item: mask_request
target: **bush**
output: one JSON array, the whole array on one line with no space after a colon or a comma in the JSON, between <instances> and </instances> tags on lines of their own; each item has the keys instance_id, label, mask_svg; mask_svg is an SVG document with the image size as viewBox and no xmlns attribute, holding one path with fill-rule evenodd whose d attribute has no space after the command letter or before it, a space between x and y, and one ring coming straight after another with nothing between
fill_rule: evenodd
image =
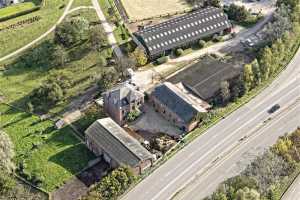
<instances>
[{"instance_id":1,"label":"bush","mask_svg":"<svg viewBox=\"0 0 300 200\"><path fill-rule=\"evenodd\" d=\"M250 15L250 13L244 6L240 6L233 4L231 4L228 9L227 14L228 14L228 18L231 20L233 20L240 23L241 22L245 21Z\"/></svg>"},{"instance_id":2,"label":"bush","mask_svg":"<svg viewBox=\"0 0 300 200\"><path fill-rule=\"evenodd\" d=\"M222 40L222 36L221 36L217 34L216 33L213 37L213 41L216 42L221 42Z\"/></svg>"},{"instance_id":3,"label":"bush","mask_svg":"<svg viewBox=\"0 0 300 200\"><path fill-rule=\"evenodd\" d=\"M94 196L96 196L96 199L100 199L107 200L116 199L127 189L135 182L136 178L130 169L131 168L125 167L119 167L111 172L111 173L102 179L100 183L97 184L93 190L89 192L87 196L83 198L84 200L93 199Z\"/></svg>"},{"instance_id":4,"label":"bush","mask_svg":"<svg viewBox=\"0 0 300 200\"><path fill-rule=\"evenodd\" d=\"M26 10L16 13L13 14L8 16L0 17L0 22L6 21L10 19L11 19L24 15L37 11L41 8L40 6L36 6L36 7Z\"/></svg>"},{"instance_id":5,"label":"bush","mask_svg":"<svg viewBox=\"0 0 300 200\"><path fill-rule=\"evenodd\" d=\"M199 47L201 48L205 47L206 42L203 40L199 40Z\"/></svg>"},{"instance_id":6,"label":"bush","mask_svg":"<svg viewBox=\"0 0 300 200\"><path fill-rule=\"evenodd\" d=\"M106 67L108 63L107 62L106 58L102 56L99 58L98 64L102 67Z\"/></svg>"},{"instance_id":7,"label":"bush","mask_svg":"<svg viewBox=\"0 0 300 200\"><path fill-rule=\"evenodd\" d=\"M176 56L180 56L183 55L184 52L183 49L180 48L175 51Z\"/></svg>"},{"instance_id":8,"label":"bush","mask_svg":"<svg viewBox=\"0 0 300 200\"><path fill-rule=\"evenodd\" d=\"M136 61L137 66L139 67L143 66L147 64L148 60L147 56L144 50L138 47L128 56L131 58L135 59Z\"/></svg>"},{"instance_id":9,"label":"bush","mask_svg":"<svg viewBox=\"0 0 300 200\"><path fill-rule=\"evenodd\" d=\"M168 62L169 57L168 56L165 56L161 57L156 60L157 64L162 64Z\"/></svg>"},{"instance_id":10,"label":"bush","mask_svg":"<svg viewBox=\"0 0 300 200\"><path fill-rule=\"evenodd\" d=\"M133 110L135 111L131 111L130 114L129 112L126 118L128 122L133 122L134 121L139 117L140 113L138 110Z\"/></svg>"}]
</instances>

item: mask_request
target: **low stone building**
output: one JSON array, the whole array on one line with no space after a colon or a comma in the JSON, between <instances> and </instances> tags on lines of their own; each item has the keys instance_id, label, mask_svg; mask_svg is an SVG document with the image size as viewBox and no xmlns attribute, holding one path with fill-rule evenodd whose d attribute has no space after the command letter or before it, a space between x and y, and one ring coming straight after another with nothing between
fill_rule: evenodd
<instances>
[{"instance_id":1,"label":"low stone building","mask_svg":"<svg viewBox=\"0 0 300 200\"><path fill-rule=\"evenodd\" d=\"M127 83L123 83L108 91L103 93L104 109L107 114L120 125L124 125L127 115L131 112L135 110L138 110L144 103L144 94L137 89L134 85Z\"/></svg>"},{"instance_id":2,"label":"low stone building","mask_svg":"<svg viewBox=\"0 0 300 200\"><path fill-rule=\"evenodd\" d=\"M150 97L150 102L154 107L156 111L160 113L168 120L172 122L177 126L184 132L188 132L194 129L198 125L199 121L197 121L197 115L200 113L205 113L210 108L209 104L195 96L184 88L182 84L175 85L166 81L165 83L159 85L151 92Z\"/></svg>"},{"instance_id":3,"label":"low stone building","mask_svg":"<svg viewBox=\"0 0 300 200\"><path fill-rule=\"evenodd\" d=\"M131 136L110 118L104 118L96 121L85 131L86 135L86 143L89 149L97 156L102 156L105 161L110 164L111 168L116 168L119 166L124 165L128 166L132 168L134 173L138 174L142 173L145 169L151 166L154 159L153 155L142 146L136 139Z\"/></svg>"}]
</instances>

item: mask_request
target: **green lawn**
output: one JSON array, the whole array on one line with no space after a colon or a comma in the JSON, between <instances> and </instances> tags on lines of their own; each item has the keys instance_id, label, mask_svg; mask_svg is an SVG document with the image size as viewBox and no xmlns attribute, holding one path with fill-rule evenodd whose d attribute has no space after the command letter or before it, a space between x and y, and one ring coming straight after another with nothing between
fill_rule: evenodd
<instances>
[{"instance_id":1,"label":"green lawn","mask_svg":"<svg viewBox=\"0 0 300 200\"><path fill-rule=\"evenodd\" d=\"M0 123L5 132L9 134L15 146L16 156L15 160L18 166L23 166L23 172L28 175L28 180L34 176L42 182L38 185L47 191L53 191L56 187L61 185L82 169L87 166L88 161L94 158L93 154L81 143L72 135L72 130L67 127L59 131L55 130L51 121L40 121L38 117L25 113L1 104L0 107L1 116Z\"/></svg>"},{"instance_id":2,"label":"green lawn","mask_svg":"<svg viewBox=\"0 0 300 200\"><path fill-rule=\"evenodd\" d=\"M74 2L72 6L72 8L75 8L81 6L93 6L92 1L93 0L74 0Z\"/></svg>"},{"instance_id":3,"label":"green lawn","mask_svg":"<svg viewBox=\"0 0 300 200\"><path fill-rule=\"evenodd\" d=\"M40 16L42 18L37 22L33 23L22 26L18 26L18 27L14 29L6 30L0 32L0 57L4 56L27 44L35 39L44 33L52 27L56 22L62 14L69 0L44 0L41 9L35 12L15 18L4 22L0 22L0 30L11 25L17 24L19 22L23 20L29 19L36 16Z\"/></svg>"},{"instance_id":4,"label":"green lawn","mask_svg":"<svg viewBox=\"0 0 300 200\"><path fill-rule=\"evenodd\" d=\"M17 4L3 8L0 9L0 17L5 17L16 14L17 13L32 9L33 8L36 6L33 2L27 2L23 3Z\"/></svg>"}]
</instances>

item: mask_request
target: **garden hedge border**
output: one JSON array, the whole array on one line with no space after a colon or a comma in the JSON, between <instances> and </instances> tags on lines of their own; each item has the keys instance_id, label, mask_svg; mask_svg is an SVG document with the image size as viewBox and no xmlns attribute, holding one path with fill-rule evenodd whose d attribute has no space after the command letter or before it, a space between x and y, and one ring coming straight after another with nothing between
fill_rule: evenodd
<instances>
[{"instance_id":1,"label":"garden hedge border","mask_svg":"<svg viewBox=\"0 0 300 200\"><path fill-rule=\"evenodd\" d=\"M11 19L21 16L34 12L40 10L41 6L37 6L35 7L34 7L30 9L26 10L10 15L4 17L0 17L0 22L3 22L8 20Z\"/></svg>"}]
</instances>

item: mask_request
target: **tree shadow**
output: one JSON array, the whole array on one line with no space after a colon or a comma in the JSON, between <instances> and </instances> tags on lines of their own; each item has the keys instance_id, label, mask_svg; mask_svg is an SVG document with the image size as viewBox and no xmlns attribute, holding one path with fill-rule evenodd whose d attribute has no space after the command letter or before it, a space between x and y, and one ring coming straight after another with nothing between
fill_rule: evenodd
<instances>
[{"instance_id":1,"label":"tree shadow","mask_svg":"<svg viewBox=\"0 0 300 200\"><path fill-rule=\"evenodd\" d=\"M49 62L52 60L55 49L55 44L49 40L45 40L39 44L34 48L32 48L24 53L20 56L19 56L10 63L5 65L5 70L3 73L4 76L14 76L22 74L26 74L28 75L27 79L34 78L44 75L53 67L53 62Z\"/></svg>"},{"instance_id":2,"label":"tree shadow","mask_svg":"<svg viewBox=\"0 0 300 200\"><path fill-rule=\"evenodd\" d=\"M86 148L84 144L80 143L77 144L72 146L54 155L49 158L49 161L61 166L62 167L67 170L72 174L76 174L77 173L85 167L86 167L88 163L91 159L95 158L93 154Z\"/></svg>"}]
</instances>

